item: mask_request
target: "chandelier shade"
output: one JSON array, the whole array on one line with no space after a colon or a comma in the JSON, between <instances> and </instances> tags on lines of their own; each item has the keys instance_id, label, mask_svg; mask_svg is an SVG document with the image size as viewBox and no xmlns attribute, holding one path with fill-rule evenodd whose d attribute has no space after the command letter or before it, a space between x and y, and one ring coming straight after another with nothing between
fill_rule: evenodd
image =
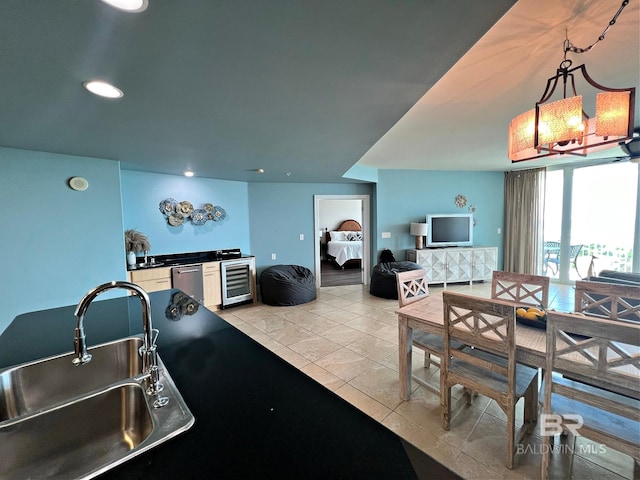
<instances>
[{"instance_id":1,"label":"chandelier shade","mask_svg":"<svg viewBox=\"0 0 640 480\"><path fill-rule=\"evenodd\" d=\"M605 92L597 94L596 99L596 135L604 137L611 136L626 136L628 128L630 112L634 112L630 99L631 92L625 91L621 92Z\"/></svg>"},{"instance_id":2,"label":"chandelier shade","mask_svg":"<svg viewBox=\"0 0 640 480\"><path fill-rule=\"evenodd\" d=\"M584 64L571 69L571 60L563 60L555 76L548 79L546 88L541 98L532 109L515 117L509 125L508 148L508 156L513 163L522 161L567 154L584 156L588 153L606 149L632 138L635 102L635 88L616 89L605 87L595 82L588 74ZM576 93L574 75L580 73L589 85L600 91L595 97L595 111L592 118L584 112L583 96ZM562 98L551 100L558 84L562 84ZM567 91L573 94L568 96Z\"/></svg>"}]
</instances>

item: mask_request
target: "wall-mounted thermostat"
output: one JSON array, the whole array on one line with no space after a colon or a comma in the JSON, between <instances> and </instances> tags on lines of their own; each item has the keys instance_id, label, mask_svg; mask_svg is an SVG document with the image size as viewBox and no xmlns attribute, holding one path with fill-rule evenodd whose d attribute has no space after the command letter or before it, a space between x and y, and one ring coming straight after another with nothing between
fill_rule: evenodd
<instances>
[{"instance_id":1,"label":"wall-mounted thermostat","mask_svg":"<svg viewBox=\"0 0 640 480\"><path fill-rule=\"evenodd\" d=\"M69 179L68 183L70 187L74 190L79 191L83 191L87 189L89 185L88 181L85 178L81 177L73 177Z\"/></svg>"}]
</instances>

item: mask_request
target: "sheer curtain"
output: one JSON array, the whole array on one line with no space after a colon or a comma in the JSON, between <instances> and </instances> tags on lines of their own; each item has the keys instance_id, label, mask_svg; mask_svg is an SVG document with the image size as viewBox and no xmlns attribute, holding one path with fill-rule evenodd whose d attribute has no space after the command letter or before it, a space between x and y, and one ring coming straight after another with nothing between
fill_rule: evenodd
<instances>
[{"instance_id":1,"label":"sheer curtain","mask_svg":"<svg viewBox=\"0 0 640 480\"><path fill-rule=\"evenodd\" d=\"M505 172L505 225L504 248L504 271L528 274L540 274L543 234L544 192L546 173L544 167L530 170Z\"/></svg>"}]
</instances>

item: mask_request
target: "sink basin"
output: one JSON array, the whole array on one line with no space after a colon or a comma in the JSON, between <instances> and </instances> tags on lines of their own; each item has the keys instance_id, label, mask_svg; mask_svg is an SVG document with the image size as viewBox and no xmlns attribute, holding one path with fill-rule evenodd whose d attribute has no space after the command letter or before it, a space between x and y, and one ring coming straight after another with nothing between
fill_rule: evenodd
<instances>
[{"instance_id":1,"label":"sink basin","mask_svg":"<svg viewBox=\"0 0 640 480\"><path fill-rule=\"evenodd\" d=\"M84 475L86 471L100 468L105 461L110 462L120 458L149 438L153 430L153 422L146 404L144 391L139 385L131 384L112 388L100 393L77 400L44 414L28 416L16 423L0 427L0 456L3 460L3 474L8 478L47 478L51 477L72 478Z\"/></svg>"},{"instance_id":2,"label":"sink basin","mask_svg":"<svg viewBox=\"0 0 640 480\"><path fill-rule=\"evenodd\" d=\"M142 345L142 339L137 336L99 345L89 349L93 356L92 362L77 367L72 364L73 353L46 358L0 371L0 422L9 419L36 412L42 409L70 398L76 397L121 380L136 376L142 371L141 360L138 350Z\"/></svg>"},{"instance_id":3,"label":"sink basin","mask_svg":"<svg viewBox=\"0 0 640 480\"><path fill-rule=\"evenodd\" d=\"M160 262L153 263L149 262L145 263L136 264L136 269L145 269L150 268L159 267L164 265L164 263Z\"/></svg>"},{"instance_id":4,"label":"sink basin","mask_svg":"<svg viewBox=\"0 0 640 480\"><path fill-rule=\"evenodd\" d=\"M159 394L153 395L147 392L147 377L140 374L140 357L137 350L142 343L140 338L132 337L91 348L93 359L87 364L77 367L71 364L72 353L21 365L0 372L0 398L3 417L0 422L0 478L73 478L90 479L148 450L190 428L194 422L194 418L185 403L160 358L158 362L161 383L165 386ZM158 397L164 397L169 401L163 407L157 407Z\"/></svg>"}]
</instances>

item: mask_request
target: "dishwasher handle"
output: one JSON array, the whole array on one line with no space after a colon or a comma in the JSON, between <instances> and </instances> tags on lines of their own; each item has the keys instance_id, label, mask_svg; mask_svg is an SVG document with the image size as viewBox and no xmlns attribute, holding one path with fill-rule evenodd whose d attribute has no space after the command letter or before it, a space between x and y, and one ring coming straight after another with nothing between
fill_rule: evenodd
<instances>
[{"instance_id":1,"label":"dishwasher handle","mask_svg":"<svg viewBox=\"0 0 640 480\"><path fill-rule=\"evenodd\" d=\"M200 271L200 269L196 269L198 268L194 269L184 270L176 269L175 272L179 274L191 273L195 273Z\"/></svg>"}]
</instances>

